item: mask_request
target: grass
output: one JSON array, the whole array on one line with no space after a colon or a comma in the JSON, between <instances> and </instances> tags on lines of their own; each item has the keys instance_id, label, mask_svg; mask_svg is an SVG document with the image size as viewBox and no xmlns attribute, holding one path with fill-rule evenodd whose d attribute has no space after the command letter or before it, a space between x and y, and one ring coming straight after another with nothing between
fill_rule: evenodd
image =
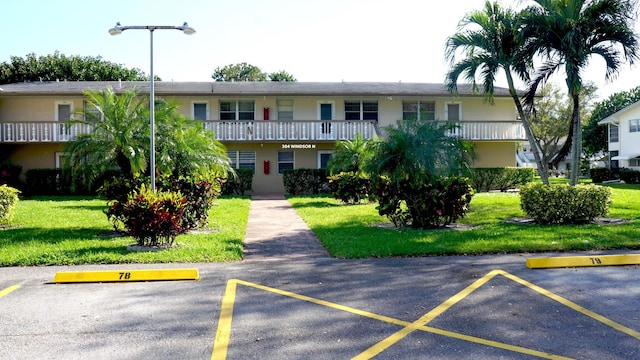
<instances>
[{"instance_id":1,"label":"grass","mask_svg":"<svg viewBox=\"0 0 640 360\"><path fill-rule=\"evenodd\" d=\"M235 261L243 258L243 242L248 216L250 201L248 197L220 198L210 212L209 219L209 232L180 235L175 239L179 246L169 250L154 252L129 252L126 246L136 242L132 237L109 237L113 229L103 212L106 208L106 201L94 198L66 197L52 197L24 200L20 200L16 208L16 213L11 227L0 230L0 266L61 265L85 264L202 262Z\"/></svg>"},{"instance_id":2,"label":"grass","mask_svg":"<svg viewBox=\"0 0 640 360\"><path fill-rule=\"evenodd\" d=\"M288 199L332 255L339 258L352 258L500 253L626 249L640 249L640 204L637 200L640 196L640 185L613 185L613 199L609 216L613 218L623 218L631 221L623 224L611 225L587 224L583 225L524 225L505 222L509 218L524 217L517 193L481 193L474 196L467 216L460 223L474 226L468 230L417 230L406 228L393 228L378 226L387 223L387 219L378 215L374 204L344 205L330 197L292 197Z\"/></svg>"}]
</instances>

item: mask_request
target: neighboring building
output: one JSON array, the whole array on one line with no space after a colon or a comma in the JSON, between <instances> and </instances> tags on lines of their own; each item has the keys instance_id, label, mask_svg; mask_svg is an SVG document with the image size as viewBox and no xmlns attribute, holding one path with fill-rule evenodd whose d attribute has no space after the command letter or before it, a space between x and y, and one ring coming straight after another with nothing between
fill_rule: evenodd
<instances>
[{"instance_id":1,"label":"neighboring building","mask_svg":"<svg viewBox=\"0 0 640 360\"><path fill-rule=\"evenodd\" d=\"M455 134L474 143L477 156L474 167L493 167L516 166L516 149L526 137L507 89L495 88L495 105L488 105L481 96L472 92L470 85L460 85L458 97L449 94L442 84L410 83L389 83L257 82L155 82L155 96L179 103L185 116L202 121L226 147L234 166L255 169L253 188L256 193L283 192L282 170L293 168L323 168L337 141L351 139L358 133L367 138L377 135L384 136L384 128L403 118L422 116L435 121L455 120L461 125ZM24 169L59 166L64 144L84 129L77 126L67 130L63 125L84 102L83 90L111 87L117 92L136 86L142 93L150 91L148 82L33 82L0 85L0 162L8 160L22 165Z\"/></svg>"},{"instance_id":2,"label":"neighboring building","mask_svg":"<svg viewBox=\"0 0 640 360\"><path fill-rule=\"evenodd\" d=\"M640 101L630 105L598 122L601 125L608 125L608 148L611 168L628 168L636 170L640 170Z\"/></svg>"}]
</instances>

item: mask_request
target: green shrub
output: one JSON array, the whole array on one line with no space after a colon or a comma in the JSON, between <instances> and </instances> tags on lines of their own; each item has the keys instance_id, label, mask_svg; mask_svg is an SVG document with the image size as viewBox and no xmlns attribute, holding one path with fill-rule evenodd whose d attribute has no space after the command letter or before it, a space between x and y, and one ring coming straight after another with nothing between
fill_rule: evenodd
<instances>
[{"instance_id":1,"label":"green shrub","mask_svg":"<svg viewBox=\"0 0 640 360\"><path fill-rule=\"evenodd\" d=\"M22 166L12 163L7 162L3 163L0 163L0 185L6 184L7 185L16 188L22 185L19 179L20 175L22 171Z\"/></svg>"},{"instance_id":2,"label":"green shrub","mask_svg":"<svg viewBox=\"0 0 640 360\"><path fill-rule=\"evenodd\" d=\"M411 223L412 227L426 229L443 227L452 223L466 214L473 195L473 190L467 178L454 176L448 177L430 177L428 181L422 184L406 181L396 185L387 179L383 178L376 184L375 193L379 203L377 208L380 215L386 216L397 226Z\"/></svg>"},{"instance_id":3,"label":"green shrub","mask_svg":"<svg viewBox=\"0 0 640 360\"><path fill-rule=\"evenodd\" d=\"M532 183L521 188L520 193L522 210L539 224L570 224L590 222L598 217L607 216L611 199L611 188L600 186L594 184L571 186L563 184L549 186L539 183Z\"/></svg>"},{"instance_id":4,"label":"green shrub","mask_svg":"<svg viewBox=\"0 0 640 360\"><path fill-rule=\"evenodd\" d=\"M621 180L628 184L639 184L640 182L640 171L638 171L626 168L620 168L619 170L619 174L620 180Z\"/></svg>"},{"instance_id":5,"label":"green shrub","mask_svg":"<svg viewBox=\"0 0 640 360\"><path fill-rule=\"evenodd\" d=\"M252 185L254 173L253 169L235 169L235 176L232 175L228 177L222 186L222 194L227 195L237 194L238 195L245 195L246 192L252 190Z\"/></svg>"},{"instance_id":6,"label":"green shrub","mask_svg":"<svg viewBox=\"0 0 640 360\"><path fill-rule=\"evenodd\" d=\"M340 172L339 174L333 175L328 177L329 184L332 193L335 198L340 200L344 203L350 203L354 204L358 203L363 199L368 199L371 193L371 181L358 175L354 172Z\"/></svg>"},{"instance_id":7,"label":"green shrub","mask_svg":"<svg viewBox=\"0 0 640 360\"><path fill-rule=\"evenodd\" d=\"M70 188L69 184L65 184L64 177L61 169L45 168L36 168L27 170L25 174L26 180L26 194L30 196L37 195L66 195L70 194Z\"/></svg>"},{"instance_id":8,"label":"green shrub","mask_svg":"<svg viewBox=\"0 0 640 360\"><path fill-rule=\"evenodd\" d=\"M176 236L186 231L184 218L187 200L180 192L165 192L159 191L154 193L143 184L140 189L131 193L124 205L116 202L106 213L112 222L122 222L126 230L136 241L139 246L171 246Z\"/></svg>"},{"instance_id":9,"label":"green shrub","mask_svg":"<svg viewBox=\"0 0 640 360\"><path fill-rule=\"evenodd\" d=\"M470 170L469 176L471 179L473 188L479 192L485 192L495 190L505 191L511 189L517 188L534 180L536 174L536 170L532 168L510 167L505 167L503 168L474 168Z\"/></svg>"},{"instance_id":10,"label":"green shrub","mask_svg":"<svg viewBox=\"0 0 640 360\"><path fill-rule=\"evenodd\" d=\"M593 168L589 170L591 179L593 183L601 183L603 182L611 179L611 177L609 169L605 167L599 167L597 168Z\"/></svg>"},{"instance_id":11,"label":"green shrub","mask_svg":"<svg viewBox=\"0 0 640 360\"><path fill-rule=\"evenodd\" d=\"M289 194L316 194L328 192L329 188L327 182L327 171L324 169L314 169L300 168L298 169L286 169L283 173L283 180L285 191Z\"/></svg>"},{"instance_id":12,"label":"green shrub","mask_svg":"<svg viewBox=\"0 0 640 360\"><path fill-rule=\"evenodd\" d=\"M0 185L0 224L7 224L13 219L15 207L18 201L18 195L20 191L14 188L10 187L6 185Z\"/></svg>"},{"instance_id":13,"label":"green shrub","mask_svg":"<svg viewBox=\"0 0 640 360\"><path fill-rule=\"evenodd\" d=\"M212 182L206 180L184 179L158 178L156 184L157 190L168 192L180 192L186 199L184 221L182 225L185 231L206 226L208 222L208 215L213 203L220 193L221 189L221 181L218 179ZM149 178L143 177L139 177L132 180L118 177L107 180L99 190L99 194L104 197L111 203L108 217L115 219L119 219L124 210L123 205L128 201L129 195L149 182ZM121 222L116 221L112 221L117 231Z\"/></svg>"}]
</instances>

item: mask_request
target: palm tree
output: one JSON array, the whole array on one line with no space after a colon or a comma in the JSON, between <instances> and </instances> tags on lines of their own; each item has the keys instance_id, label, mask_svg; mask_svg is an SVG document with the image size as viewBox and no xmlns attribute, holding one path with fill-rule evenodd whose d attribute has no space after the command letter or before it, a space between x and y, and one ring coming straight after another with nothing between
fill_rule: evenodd
<instances>
[{"instance_id":1,"label":"palm tree","mask_svg":"<svg viewBox=\"0 0 640 360\"><path fill-rule=\"evenodd\" d=\"M329 159L327 167L331 174L334 174L342 172L353 172L357 174L361 174L363 165L372 157L373 144L380 139L374 138L370 139L366 139L359 134L356 134L353 140L340 141L336 143L335 151Z\"/></svg>"},{"instance_id":2,"label":"palm tree","mask_svg":"<svg viewBox=\"0 0 640 360\"><path fill-rule=\"evenodd\" d=\"M179 105L169 102L159 102L156 108L156 120L157 132L156 151L158 155L157 172L163 174L175 177L201 177L207 179L226 178L229 172L234 173L224 145L217 140L213 132L204 128L203 124L196 120L188 119L178 112Z\"/></svg>"},{"instance_id":3,"label":"palm tree","mask_svg":"<svg viewBox=\"0 0 640 360\"><path fill-rule=\"evenodd\" d=\"M85 185L89 185L99 175L108 170L119 169L124 177L130 179L146 170L147 162L149 132L148 111L145 103L139 99L135 89L126 90L118 96L111 87L106 89L98 91L94 90L84 92L86 99L85 107L77 112L82 116L82 120L77 120L72 122L90 126L92 132L85 134L79 134L73 141L68 143L65 150L68 155L66 165L70 170L75 183L78 179Z\"/></svg>"},{"instance_id":4,"label":"palm tree","mask_svg":"<svg viewBox=\"0 0 640 360\"><path fill-rule=\"evenodd\" d=\"M638 39L633 29L637 5L637 0L534 0L534 4L523 11L523 36L526 52L540 54L544 62L529 86L527 98L531 102L540 83L545 81L558 70L563 69L566 75L566 83L573 106L571 128L573 138L571 150L572 154L570 174L570 185L577 185L582 151L582 126L580 118L580 95L583 90L581 71L588 65L591 55L600 55L606 62L606 80L612 80L617 74L624 61L632 63L638 59Z\"/></svg>"},{"instance_id":5,"label":"palm tree","mask_svg":"<svg viewBox=\"0 0 640 360\"><path fill-rule=\"evenodd\" d=\"M529 71L532 66L532 61L520 52L522 45L518 36L519 15L509 8L504 8L497 2L486 1L484 10L473 11L465 15L458 25L458 32L447 39L445 56L451 64L450 69L446 75L445 84L450 92L457 93L457 81L460 76L471 83L474 91L478 91L476 76L481 75L482 93L489 102L493 105L494 83L499 71L504 71L507 81L510 94L516 106L520 118L523 124L527 138L533 152L539 174L543 183L548 184L548 176L542 163L539 148L533 134L528 117L520 97L514 85L514 74L525 81L529 79ZM461 51L465 58L456 63L456 55Z\"/></svg>"}]
</instances>

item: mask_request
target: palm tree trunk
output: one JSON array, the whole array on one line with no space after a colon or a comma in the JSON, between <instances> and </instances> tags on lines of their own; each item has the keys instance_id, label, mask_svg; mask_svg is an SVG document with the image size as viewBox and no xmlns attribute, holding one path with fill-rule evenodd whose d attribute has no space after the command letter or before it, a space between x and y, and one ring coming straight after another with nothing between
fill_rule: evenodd
<instances>
[{"instance_id":1,"label":"palm tree trunk","mask_svg":"<svg viewBox=\"0 0 640 360\"><path fill-rule=\"evenodd\" d=\"M579 109L579 94L575 92L571 94L573 102L573 106L572 125L573 131L572 154L571 158L570 181L570 185L574 186L578 184L578 178L580 170L582 147L582 130Z\"/></svg>"},{"instance_id":2,"label":"palm tree trunk","mask_svg":"<svg viewBox=\"0 0 640 360\"><path fill-rule=\"evenodd\" d=\"M506 74L509 90L517 109L519 115L523 124L527 138L531 147L534 157L539 175L544 185L549 185L548 172L542 162L538 144L536 142L527 117L515 88L512 76L509 70L505 70Z\"/></svg>"}]
</instances>

